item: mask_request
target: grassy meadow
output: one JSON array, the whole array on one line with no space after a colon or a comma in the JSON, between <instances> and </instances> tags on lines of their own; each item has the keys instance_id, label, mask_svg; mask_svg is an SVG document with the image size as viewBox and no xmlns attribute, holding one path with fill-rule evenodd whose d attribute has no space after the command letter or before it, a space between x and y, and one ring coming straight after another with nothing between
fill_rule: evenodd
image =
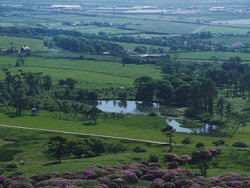
<instances>
[{"instance_id":1,"label":"grassy meadow","mask_svg":"<svg viewBox=\"0 0 250 188\"><path fill-rule=\"evenodd\" d=\"M249 53L233 52L222 52L208 51L206 52L188 52L178 53L178 57L180 58L194 60L208 60L212 57L215 57L219 59L220 60L225 60L230 58L231 57L239 56L242 60L250 61L250 55Z\"/></svg>"},{"instance_id":2,"label":"grassy meadow","mask_svg":"<svg viewBox=\"0 0 250 188\"><path fill-rule=\"evenodd\" d=\"M152 76L156 79L160 79L162 77L160 69L152 65L126 65L124 68L121 63L117 62L109 62L93 60L77 60L59 59L55 59L39 58L31 57L26 59L25 66L21 68L23 71L30 72L43 72L46 76L46 74L52 76L53 80L56 82L61 79L72 78L77 80L81 84L88 87L105 87L109 86L122 87L132 86L134 79L141 76L148 75ZM15 58L13 57L2 56L0 59L0 67L5 68L9 68L9 70L16 73L21 67L15 67ZM4 78L4 74L2 71L0 74L0 78Z\"/></svg>"}]
</instances>

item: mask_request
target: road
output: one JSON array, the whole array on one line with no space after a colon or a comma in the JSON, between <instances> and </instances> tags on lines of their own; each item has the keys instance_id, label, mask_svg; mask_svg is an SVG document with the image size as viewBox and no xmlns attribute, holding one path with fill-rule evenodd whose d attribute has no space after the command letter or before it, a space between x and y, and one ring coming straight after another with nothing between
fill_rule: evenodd
<instances>
[{"instance_id":1,"label":"road","mask_svg":"<svg viewBox=\"0 0 250 188\"><path fill-rule=\"evenodd\" d=\"M124 137L120 137L104 135L91 134L83 133L79 133L66 131L56 130L47 129L37 128L32 128L20 126L16 126L0 124L0 127L6 128L21 129L26 130L41 131L55 133L67 134L71 135L88 136L93 137L106 138L122 140L132 141L139 142L154 144L161 145L168 145L168 143L166 142L150 141L152 140L137 139Z\"/></svg>"}]
</instances>

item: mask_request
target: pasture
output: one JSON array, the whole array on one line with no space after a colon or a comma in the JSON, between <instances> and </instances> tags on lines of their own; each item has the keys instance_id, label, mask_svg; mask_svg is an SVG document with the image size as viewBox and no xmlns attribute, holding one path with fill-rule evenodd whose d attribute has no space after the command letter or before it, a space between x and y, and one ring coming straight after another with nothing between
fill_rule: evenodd
<instances>
[{"instance_id":1,"label":"pasture","mask_svg":"<svg viewBox=\"0 0 250 188\"><path fill-rule=\"evenodd\" d=\"M232 26L228 26L212 25L208 25L206 26L201 30L206 32L209 31L213 33L221 33L226 34L230 33L241 34L245 34L250 31L250 29L249 28L245 28Z\"/></svg>"},{"instance_id":2,"label":"pasture","mask_svg":"<svg viewBox=\"0 0 250 188\"><path fill-rule=\"evenodd\" d=\"M78 81L82 85L86 87L128 87L132 86L134 79L141 76L149 75L156 79L162 78L161 71L159 68L152 65L126 65L124 68L121 63L114 62L110 62L94 60L76 60L60 59L34 58L36 57L27 58L24 67L15 67L15 63L16 59L13 57L5 57L1 56L0 59L0 67L4 68L8 68L11 72L16 72L20 69L27 72L42 72L46 75L50 75L55 82L61 79L73 78ZM0 78L3 78L3 72L0 73Z\"/></svg>"},{"instance_id":3,"label":"pasture","mask_svg":"<svg viewBox=\"0 0 250 188\"><path fill-rule=\"evenodd\" d=\"M169 34L186 34L191 33L201 27L201 25L197 24L182 23L165 21L143 21L138 25L134 26L134 25L127 27L129 28L141 31L148 32L164 33Z\"/></svg>"},{"instance_id":4,"label":"pasture","mask_svg":"<svg viewBox=\"0 0 250 188\"><path fill-rule=\"evenodd\" d=\"M117 44L124 47L125 48L130 49L128 50L133 50L138 46L144 46L149 49L150 48L162 48L166 51L170 49L168 47L153 45L142 44L134 43L120 42L116 42Z\"/></svg>"},{"instance_id":5,"label":"pasture","mask_svg":"<svg viewBox=\"0 0 250 188\"><path fill-rule=\"evenodd\" d=\"M230 58L231 57L239 56L242 60L250 61L250 55L249 53L231 52L220 52L208 51L206 52L190 52L178 53L179 56L178 57L180 58L194 60L203 60L210 59L212 57L216 57L220 60L225 60Z\"/></svg>"},{"instance_id":6,"label":"pasture","mask_svg":"<svg viewBox=\"0 0 250 188\"><path fill-rule=\"evenodd\" d=\"M0 35L0 48L4 50L5 50L11 47L11 43L13 43L13 46L17 48L19 48L25 45L27 45L34 51L46 51L50 50L43 45L43 40L39 39L26 38L22 37L18 37L6 36Z\"/></svg>"}]
</instances>

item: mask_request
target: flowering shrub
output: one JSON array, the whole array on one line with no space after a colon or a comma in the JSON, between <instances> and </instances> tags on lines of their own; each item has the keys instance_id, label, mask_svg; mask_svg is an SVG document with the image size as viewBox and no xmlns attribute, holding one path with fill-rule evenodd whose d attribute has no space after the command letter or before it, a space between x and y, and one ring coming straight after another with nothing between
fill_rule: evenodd
<instances>
[{"instance_id":1,"label":"flowering shrub","mask_svg":"<svg viewBox=\"0 0 250 188\"><path fill-rule=\"evenodd\" d=\"M53 178L48 180L42 181L36 184L37 187L46 187L44 186L53 187L58 187L62 188L60 187L72 186L74 185L72 180L69 180L61 178Z\"/></svg>"},{"instance_id":2,"label":"flowering shrub","mask_svg":"<svg viewBox=\"0 0 250 188\"><path fill-rule=\"evenodd\" d=\"M180 164L184 164L185 161L183 159L177 155L173 153L167 153L165 156L166 163L167 162L178 162Z\"/></svg>"},{"instance_id":3,"label":"flowering shrub","mask_svg":"<svg viewBox=\"0 0 250 188\"><path fill-rule=\"evenodd\" d=\"M156 178L155 174L147 172L145 175L143 175L142 179L144 180L153 181L155 178L156 180Z\"/></svg>"},{"instance_id":4,"label":"flowering shrub","mask_svg":"<svg viewBox=\"0 0 250 188\"><path fill-rule=\"evenodd\" d=\"M174 161L172 162L170 162L168 166L170 170L171 169L177 169L179 167L179 163Z\"/></svg>"},{"instance_id":5,"label":"flowering shrub","mask_svg":"<svg viewBox=\"0 0 250 188\"><path fill-rule=\"evenodd\" d=\"M175 184L171 182L167 182L164 187L165 188L176 188Z\"/></svg>"},{"instance_id":6,"label":"flowering shrub","mask_svg":"<svg viewBox=\"0 0 250 188\"><path fill-rule=\"evenodd\" d=\"M0 168L0 175L2 175L5 171L3 168Z\"/></svg>"},{"instance_id":7,"label":"flowering shrub","mask_svg":"<svg viewBox=\"0 0 250 188\"><path fill-rule=\"evenodd\" d=\"M175 180L174 184L175 184L177 188L188 187L190 187L193 183L193 181L189 179L184 178L180 178L176 180Z\"/></svg>"},{"instance_id":8,"label":"flowering shrub","mask_svg":"<svg viewBox=\"0 0 250 188\"><path fill-rule=\"evenodd\" d=\"M215 157L219 155L220 155L221 151L218 149L212 149L208 150L210 151L213 157Z\"/></svg>"},{"instance_id":9,"label":"flowering shrub","mask_svg":"<svg viewBox=\"0 0 250 188\"><path fill-rule=\"evenodd\" d=\"M192 157L189 155L181 155L180 158L186 163L187 163L192 160Z\"/></svg>"},{"instance_id":10,"label":"flowering shrub","mask_svg":"<svg viewBox=\"0 0 250 188\"><path fill-rule=\"evenodd\" d=\"M118 178L112 181L114 182L121 186L126 184L126 181L122 178Z\"/></svg>"},{"instance_id":11,"label":"flowering shrub","mask_svg":"<svg viewBox=\"0 0 250 188\"><path fill-rule=\"evenodd\" d=\"M50 174L46 174L34 176L31 179L19 176L15 177L8 177L0 176L0 187L9 188L47 188L51 187L56 188L67 188L84 187L117 188L121 187L128 188L136 187L134 188L183 188L187 187L194 188L206 187L215 188L227 187L234 188L245 188L250 187L250 176L237 173L233 173L221 176L209 178L197 176L191 171L182 169L178 169L166 170L158 167L154 167L154 163L144 162L134 163L126 165L118 165L107 167L96 167L88 168L78 172L60 175ZM218 151L206 151L206 154L211 155ZM181 159L189 160L190 156L180 156ZM143 186L139 185L143 182Z\"/></svg>"},{"instance_id":12,"label":"flowering shrub","mask_svg":"<svg viewBox=\"0 0 250 188\"><path fill-rule=\"evenodd\" d=\"M10 179L11 178L7 178L3 181L2 185L3 183L4 187L9 188L34 188L32 180L29 179L29 178L18 176L20 177L14 177Z\"/></svg>"},{"instance_id":13,"label":"flowering shrub","mask_svg":"<svg viewBox=\"0 0 250 188\"><path fill-rule=\"evenodd\" d=\"M1 184L5 181L6 181L7 178L3 176L0 176L0 184Z\"/></svg>"},{"instance_id":14,"label":"flowering shrub","mask_svg":"<svg viewBox=\"0 0 250 188\"><path fill-rule=\"evenodd\" d=\"M166 183L165 180L158 178L154 180L153 181L150 187L151 188L164 188Z\"/></svg>"},{"instance_id":15,"label":"flowering shrub","mask_svg":"<svg viewBox=\"0 0 250 188\"><path fill-rule=\"evenodd\" d=\"M53 174L47 173L49 174L45 174L34 176L33 175L32 179L37 182L48 180L53 178L57 175Z\"/></svg>"},{"instance_id":16,"label":"flowering shrub","mask_svg":"<svg viewBox=\"0 0 250 188\"><path fill-rule=\"evenodd\" d=\"M138 178L136 174L135 173L131 171L128 171L124 173L122 177L122 178L128 182L130 184L134 184L138 182Z\"/></svg>"},{"instance_id":17,"label":"flowering shrub","mask_svg":"<svg viewBox=\"0 0 250 188\"><path fill-rule=\"evenodd\" d=\"M97 179L99 176L96 172L94 168L89 168L87 169L86 169L81 172L82 174L85 179Z\"/></svg>"}]
</instances>

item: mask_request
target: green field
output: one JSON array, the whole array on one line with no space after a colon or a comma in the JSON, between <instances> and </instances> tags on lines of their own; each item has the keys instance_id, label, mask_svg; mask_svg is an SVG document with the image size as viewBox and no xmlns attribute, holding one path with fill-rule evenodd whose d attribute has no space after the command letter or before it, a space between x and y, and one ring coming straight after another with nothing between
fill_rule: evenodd
<instances>
[{"instance_id":1,"label":"green field","mask_svg":"<svg viewBox=\"0 0 250 188\"><path fill-rule=\"evenodd\" d=\"M32 117L28 116L28 115L16 118L9 118L6 115L0 114L1 124L21 126L25 127L34 128L40 128L54 130L66 131L80 133L90 134L111 136L132 138L133 139L140 139L165 142L167 138L161 132L161 130L164 126L164 117L160 117L140 116L128 115L121 119L117 118L113 119L100 119L97 126L87 126L83 125L84 122L74 120L70 121L61 120L53 118L48 117L42 113L40 117ZM229 143L233 143L237 141L241 141L246 143L250 145L250 139L249 141L250 132L249 128L250 126L249 124L245 127L240 128L240 131L235 134L233 138L225 137L213 137L201 135L191 135L187 133L176 133L175 142L180 144L183 139L187 136L191 136L194 142L201 142L210 145L214 141L220 139L224 139ZM247 132L243 132L246 128Z\"/></svg>"},{"instance_id":2,"label":"green field","mask_svg":"<svg viewBox=\"0 0 250 188\"><path fill-rule=\"evenodd\" d=\"M83 32L90 33L98 34L100 32L105 32L110 34L123 35L137 33L137 31L127 30L115 28L109 27L98 27L94 28L89 28L80 30Z\"/></svg>"},{"instance_id":3,"label":"green field","mask_svg":"<svg viewBox=\"0 0 250 188\"><path fill-rule=\"evenodd\" d=\"M23 70L27 72L42 72L45 74L51 75L55 82L61 79L72 78L77 80L83 85L89 87L108 87L112 86L119 87L126 87L132 86L134 79L141 76L149 75L156 79L162 78L161 72L158 68L151 65L127 65L123 68L121 63L113 62L109 62L85 60L77 60L57 59L35 58L34 57L26 59L25 66L21 68ZM0 67L5 68L10 68L8 69L16 73L21 67L15 67L15 58L7 57L0 57ZM3 72L0 73L0 78L3 78ZM11 64L11 67L8 66Z\"/></svg>"},{"instance_id":4,"label":"green field","mask_svg":"<svg viewBox=\"0 0 250 188\"><path fill-rule=\"evenodd\" d=\"M223 37L219 37L211 39L207 39L207 41L218 42L224 43L230 45L232 45L236 43L240 43L239 42L243 44L250 44L250 37L232 37L227 36Z\"/></svg>"},{"instance_id":5,"label":"green field","mask_svg":"<svg viewBox=\"0 0 250 188\"><path fill-rule=\"evenodd\" d=\"M7 49L11 47L11 44L9 43L13 43L13 46L17 48L19 48L25 45L29 46L33 51L48 51L48 48L44 47L43 42L43 40L29 38L19 37L6 36L0 35L0 48L3 49Z\"/></svg>"},{"instance_id":6,"label":"green field","mask_svg":"<svg viewBox=\"0 0 250 188\"><path fill-rule=\"evenodd\" d=\"M247 28L236 27L230 26L232 27L222 26L216 26L210 25L212 26L207 26L201 30L204 31L209 31L213 33L232 33L241 34L245 34L250 31L250 27L249 29Z\"/></svg>"},{"instance_id":7,"label":"green field","mask_svg":"<svg viewBox=\"0 0 250 188\"><path fill-rule=\"evenodd\" d=\"M162 48L166 51L170 49L167 47L152 45L141 44L133 43L119 42L115 42L121 46L124 46L122 47L126 48L130 50L134 50L137 46L144 46L149 49L149 48L153 47L151 48Z\"/></svg>"},{"instance_id":8,"label":"green field","mask_svg":"<svg viewBox=\"0 0 250 188\"><path fill-rule=\"evenodd\" d=\"M179 58L181 58L193 60L197 59L198 60L203 60L210 59L212 57L216 57L221 60L225 60L230 58L231 57L239 56L242 60L246 60L249 61L250 59L250 55L249 53L231 52L219 52L209 51L207 52L189 52L179 53Z\"/></svg>"},{"instance_id":9,"label":"green field","mask_svg":"<svg viewBox=\"0 0 250 188\"><path fill-rule=\"evenodd\" d=\"M140 31L151 32L163 33L176 34L186 34L191 33L200 28L201 26L202 25L194 24L182 23L174 22L152 21L143 21L145 22L141 22L139 25L133 26L129 26L129 28L135 29Z\"/></svg>"}]
</instances>

